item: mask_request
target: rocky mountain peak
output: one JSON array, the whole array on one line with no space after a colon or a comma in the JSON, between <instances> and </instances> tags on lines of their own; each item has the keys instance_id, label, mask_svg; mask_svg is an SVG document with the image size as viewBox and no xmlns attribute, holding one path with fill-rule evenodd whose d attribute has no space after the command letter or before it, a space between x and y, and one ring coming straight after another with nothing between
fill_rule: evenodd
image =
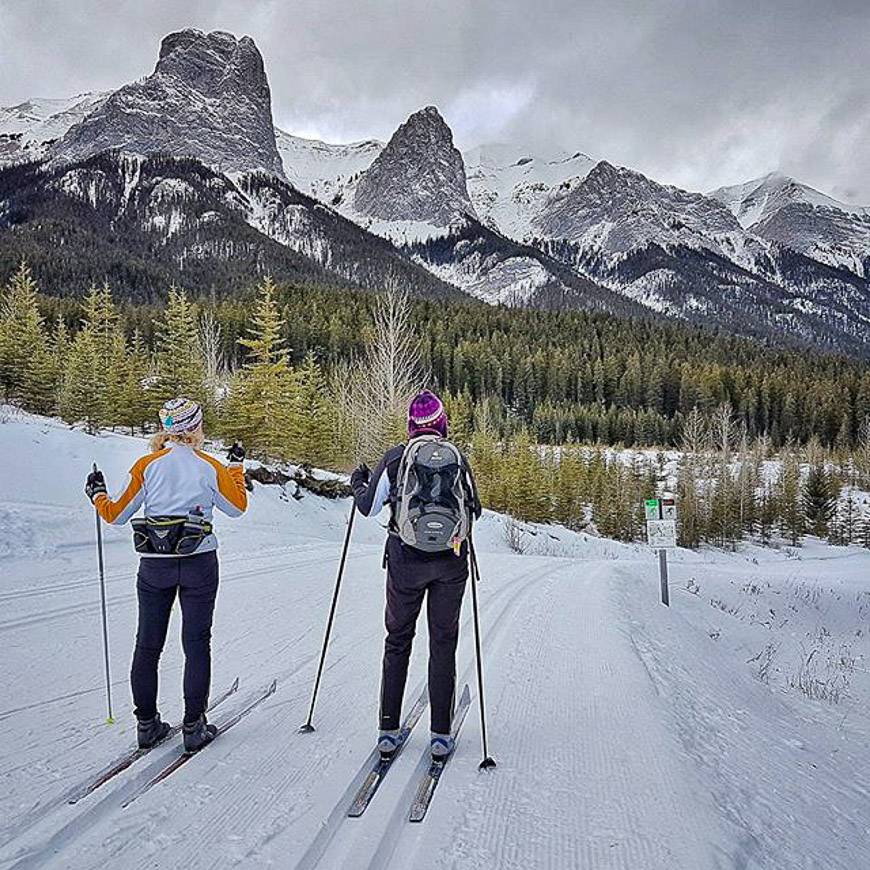
<instances>
[{"instance_id":1,"label":"rocky mountain peak","mask_svg":"<svg viewBox=\"0 0 870 870\"><path fill-rule=\"evenodd\" d=\"M578 241L593 238L612 252L624 252L636 246L655 242L659 244L686 244L692 246L706 246L717 236L741 232L741 228L731 213L720 203L703 195L660 184L633 170L614 166L606 161L601 161L580 181L564 183L554 189L548 201L534 222L535 230L545 237Z\"/></svg>"},{"instance_id":2,"label":"rocky mountain peak","mask_svg":"<svg viewBox=\"0 0 870 870\"><path fill-rule=\"evenodd\" d=\"M68 131L51 151L56 161L76 161L109 149L146 155L158 153L197 158L224 171L264 170L283 177L283 169L276 145L271 108L271 97L262 57L252 39L218 31L207 33L189 28L164 37L154 73L111 94L103 104Z\"/></svg>"},{"instance_id":3,"label":"rocky mountain peak","mask_svg":"<svg viewBox=\"0 0 870 870\"><path fill-rule=\"evenodd\" d=\"M454 147L452 132L435 106L428 106L411 115L395 132L384 149L360 178L355 192L354 207L357 212L381 220L418 221L445 228L460 214L475 214L468 194L464 162L461 153Z\"/></svg>"}]
</instances>

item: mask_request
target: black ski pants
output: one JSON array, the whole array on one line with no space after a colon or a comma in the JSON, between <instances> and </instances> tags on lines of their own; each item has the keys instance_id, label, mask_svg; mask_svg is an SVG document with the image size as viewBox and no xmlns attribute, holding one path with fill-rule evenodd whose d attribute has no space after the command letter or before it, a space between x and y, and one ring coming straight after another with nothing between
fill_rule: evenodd
<instances>
[{"instance_id":1,"label":"black ski pants","mask_svg":"<svg viewBox=\"0 0 870 870\"><path fill-rule=\"evenodd\" d=\"M462 600L466 584L466 576L431 577L431 569L415 572L407 562L397 566L390 560L387 575L385 623L387 632L383 662L379 727L384 730L398 729L401 723L401 710L416 623L425 597L429 635L429 657L428 676L432 732L449 733L452 719L456 678L455 663Z\"/></svg>"},{"instance_id":2,"label":"black ski pants","mask_svg":"<svg viewBox=\"0 0 870 870\"><path fill-rule=\"evenodd\" d=\"M211 676L211 629L219 576L217 552L209 552L186 557L142 558L138 569L137 586L139 610L138 630L131 672L131 683L136 716L146 720L157 713L158 664L165 643L171 611L177 594L180 600L182 615L182 644L185 656L184 679L185 721L194 722L207 708Z\"/></svg>"}]
</instances>

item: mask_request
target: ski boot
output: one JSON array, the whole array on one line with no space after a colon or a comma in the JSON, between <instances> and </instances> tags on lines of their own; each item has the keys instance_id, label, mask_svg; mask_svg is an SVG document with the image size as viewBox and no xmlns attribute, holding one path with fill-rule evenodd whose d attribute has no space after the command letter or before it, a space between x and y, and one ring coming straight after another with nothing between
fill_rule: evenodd
<instances>
[{"instance_id":1,"label":"ski boot","mask_svg":"<svg viewBox=\"0 0 870 870\"><path fill-rule=\"evenodd\" d=\"M433 762L444 762L453 753L455 746L455 742L454 737L450 734L443 734L431 731L430 748Z\"/></svg>"},{"instance_id":2,"label":"ski boot","mask_svg":"<svg viewBox=\"0 0 870 870\"><path fill-rule=\"evenodd\" d=\"M184 721L183 728L183 739L184 749L186 753L193 753L198 751L208 744L217 736L218 730L215 725L207 723L205 714L201 714L196 721L189 723Z\"/></svg>"},{"instance_id":3,"label":"ski boot","mask_svg":"<svg viewBox=\"0 0 870 870\"><path fill-rule=\"evenodd\" d=\"M140 749L149 749L165 739L170 730L170 725L162 721L158 712L154 717L146 719L137 719L137 741Z\"/></svg>"},{"instance_id":4,"label":"ski boot","mask_svg":"<svg viewBox=\"0 0 870 870\"><path fill-rule=\"evenodd\" d=\"M378 742L378 750L383 761L389 761L393 756L397 750L400 744L400 732L399 729L380 731Z\"/></svg>"}]
</instances>

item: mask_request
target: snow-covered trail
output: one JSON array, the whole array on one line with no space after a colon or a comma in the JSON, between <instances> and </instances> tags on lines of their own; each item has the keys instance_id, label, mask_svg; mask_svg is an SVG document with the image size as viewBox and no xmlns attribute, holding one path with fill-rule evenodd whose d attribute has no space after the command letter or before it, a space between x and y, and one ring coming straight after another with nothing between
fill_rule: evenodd
<instances>
[{"instance_id":1,"label":"snow-covered trail","mask_svg":"<svg viewBox=\"0 0 870 870\"><path fill-rule=\"evenodd\" d=\"M465 605L458 663L459 680L470 684L474 698L461 738L423 825L405 822L419 764L427 752L427 712L364 817L350 820L337 810L373 745L383 633L382 528L369 520L356 526L312 735L296 733L305 718L349 506L309 496L297 501L275 487L256 487L248 516L235 523L221 522L222 576L214 629L214 695L240 677L240 691L213 715L220 722L276 677L279 690L235 729L124 810L122 803L178 753L175 745L162 746L91 796L70 807L63 795L132 745L134 732L127 676L135 630L135 562L126 530L106 529L111 656L117 725L106 726L92 513L81 495L81 472L94 456L115 480L142 449L142 441L113 435L94 439L46 421L28 419L0 427L0 455L16 460L3 468L0 537L0 868L380 868L390 870L620 868L635 870L851 870L870 866L870 677L867 673L870 553L813 546L798 559L757 550L742 554L678 552L672 566L672 608L659 605L655 560L646 550L552 528L530 528L524 556L509 552L500 517L487 513L478 530L490 748L499 768L479 773L480 739L469 595ZM160 708L171 723L179 717L182 660L176 613L161 668ZM792 687L807 644L815 644L826 669L800 676L843 691L841 704L809 699ZM425 675L425 619L421 623L405 699L413 699Z\"/></svg>"}]
</instances>

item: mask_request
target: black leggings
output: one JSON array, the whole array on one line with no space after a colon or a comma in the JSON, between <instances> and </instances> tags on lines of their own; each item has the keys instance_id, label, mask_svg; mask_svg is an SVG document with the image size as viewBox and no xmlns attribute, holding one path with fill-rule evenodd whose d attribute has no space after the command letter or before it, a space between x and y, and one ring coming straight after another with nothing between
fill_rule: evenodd
<instances>
[{"instance_id":1,"label":"black leggings","mask_svg":"<svg viewBox=\"0 0 870 870\"><path fill-rule=\"evenodd\" d=\"M165 642L171 612L177 591L182 609L182 643L185 655L184 681L185 721L194 722L207 708L211 674L211 653L210 644L213 613L218 586L218 561L216 551L185 557L144 558L140 560L137 582L139 617L135 649L131 671L131 683L136 716L146 720L157 713L158 665Z\"/></svg>"},{"instance_id":2,"label":"black leggings","mask_svg":"<svg viewBox=\"0 0 870 870\"><path fill-rule=\"evenodd\" d=\"M450 731L456 681L455 662L461 608L466 582L464 577L445 579L422 580L394 570L392 562L388 569L385 620L387 632L384 650L380 712L380 729L385 730L399 729L403 698L416 623L425 596L427 600L427 616L429 632L429 657L428 682L431 707L431 728L433 732L446 733Z\"/></svg>"}]
</instances>

